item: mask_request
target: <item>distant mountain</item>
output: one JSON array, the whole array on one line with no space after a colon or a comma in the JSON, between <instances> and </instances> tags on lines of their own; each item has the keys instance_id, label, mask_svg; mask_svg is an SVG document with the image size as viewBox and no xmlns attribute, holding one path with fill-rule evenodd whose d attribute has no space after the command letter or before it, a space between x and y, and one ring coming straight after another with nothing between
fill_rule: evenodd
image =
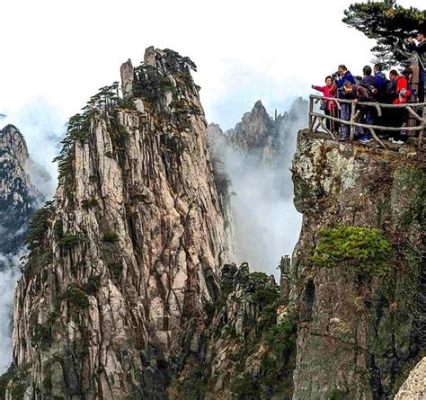
<instances>
[{"instance_id":1,"label":"distant mountain","mask_svg":"<svg viewBox=\"0 0 426 400\"><path fill-rule=\"evenodd\" d=\"M43 193L36 187L35 180L42 186L48 183L50 178L47 172L30 158L25 140L20 131L14 125L8 125L0 131L0 257L0 270L4 269L11 259L22 248L28 223L32 215L45 199Z\"/></svg>"}]
</instances>

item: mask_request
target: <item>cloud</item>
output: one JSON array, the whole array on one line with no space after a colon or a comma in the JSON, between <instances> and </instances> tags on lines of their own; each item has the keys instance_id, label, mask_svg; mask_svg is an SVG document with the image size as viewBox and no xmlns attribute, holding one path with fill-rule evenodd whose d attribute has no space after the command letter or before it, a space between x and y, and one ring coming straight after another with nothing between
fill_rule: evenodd
<instances>
[{"instance_id":1,"label":"cloud","mask_svg":"<svg viewBox=\"0 0 426 400\"><path fill-rule=\"evenodd\" d=\"M297 131L306 126L307 120L306 105L292 108L291 117L284 120L279 129L279 139L283 146L272 162L266 163L260 160L258 154L248 154L227 144L220 134L209 134L209 143L214 158L219 158L223 163L224 168L230 178L232 186L230 190L236 194L231 200L237 250L237 263L247 261L252 269L261 271L279 276L276 268L282 256L287 254L291 255L299 236L302 217L296 210L293 203L293 186L290 170L291 162L296 146ZM216 127L210 127L209 132L216 131Z\"/></svg>"}]
</instances>

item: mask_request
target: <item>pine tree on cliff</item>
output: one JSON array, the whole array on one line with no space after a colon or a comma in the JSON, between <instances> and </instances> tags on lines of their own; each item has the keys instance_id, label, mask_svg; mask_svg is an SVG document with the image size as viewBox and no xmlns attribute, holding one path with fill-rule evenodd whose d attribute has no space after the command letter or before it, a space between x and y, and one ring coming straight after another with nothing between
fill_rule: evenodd
<instances>
[{"instance_id":1,"label":"pine tree on cliff","mask_svg":"<svg viewBox=\"0 0 426 400\"><path fill-rule=\"evenodd\" d=\"M370 39L375 39L377 43L371 50L376 57L375 61L382 63L386 69L398 63L407 64L407 55L404 48L404 39L414 34L414 33L426 19L426 11L417 9L413 7L405 8L397 4L395 0L386 0L379 2L369 0L365 3L355 3L350 5L348 9L344 11L345 16L343 22L355 28L363 33Z\"/></svg>"}]
</instances>

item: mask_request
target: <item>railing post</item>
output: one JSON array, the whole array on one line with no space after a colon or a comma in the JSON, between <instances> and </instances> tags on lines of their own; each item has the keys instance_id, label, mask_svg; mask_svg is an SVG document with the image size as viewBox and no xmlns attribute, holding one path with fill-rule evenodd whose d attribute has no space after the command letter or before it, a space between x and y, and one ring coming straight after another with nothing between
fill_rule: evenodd
<instances>
[{"instance_id":1,"label":"railing post","mask_svg":"<svg viewBox=\"0 0 426 400\"><path fill-rule=\"evenodd\" d=\"M309 128L310 132L313 132L313 114L312 116L313 110L313 103L314 99L310 96L309 111Z\"/></svg>"},{"instance_id":2,"label":"railing post","mask_svg":"<svg viewBox=\"0 0 426 400\"><path fill-rule=\"evenodd\" d=\"M353 119L355 114L355 103L353 100L351 103L351 107L350 124L350 142L352 142L354 138L355 131L355 127Z\"/></svg>"}]
</instances>

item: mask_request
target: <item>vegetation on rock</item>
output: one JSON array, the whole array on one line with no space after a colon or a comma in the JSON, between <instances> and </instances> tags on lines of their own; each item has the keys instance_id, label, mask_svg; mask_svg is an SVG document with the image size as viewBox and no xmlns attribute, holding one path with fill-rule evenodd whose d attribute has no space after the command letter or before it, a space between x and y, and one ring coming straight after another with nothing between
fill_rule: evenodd
<instances>
[{"instance_id":1,"label":"vegetation on rock","mask_svg":"<svg viewBox=\"0 0 426 400\"><path fill-rule=\"evenodd\" d=\"M319 231L320 238L315 250L315 254L310 259L316 266L321 267L333 268L341 266L354 267L360 272L376 275L382 275L388 273L391 267L392 249L390 242L384 238L380 230L372 228L343 225L340 225L335 228L324 228Z\"/></svg>"}]
</instances>

